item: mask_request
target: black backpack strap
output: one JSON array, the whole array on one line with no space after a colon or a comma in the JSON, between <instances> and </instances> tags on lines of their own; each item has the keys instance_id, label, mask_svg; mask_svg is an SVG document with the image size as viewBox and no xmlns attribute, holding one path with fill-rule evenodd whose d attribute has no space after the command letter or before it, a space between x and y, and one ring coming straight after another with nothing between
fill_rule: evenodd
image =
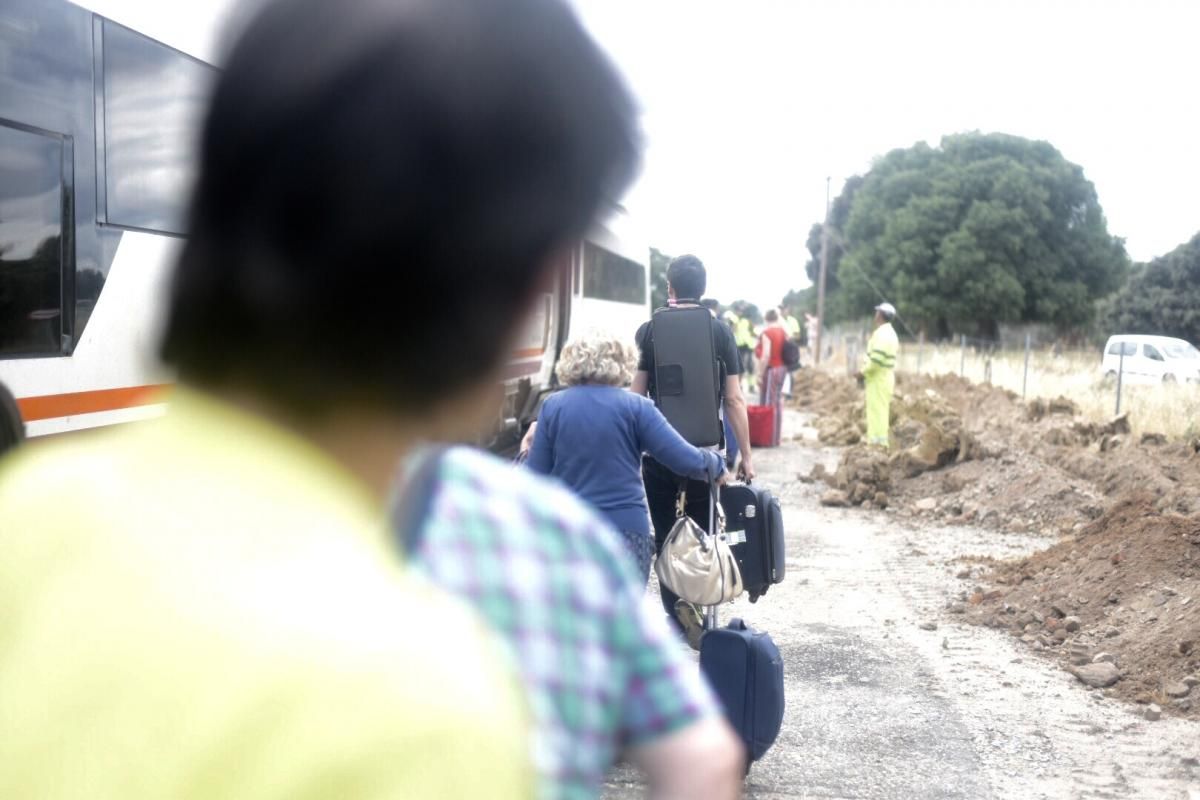
<instances>
[{"instance_id":1,"label":"black backpack strap","mask_svg":"<svg viewBox=\"0 0 1200 800\"><path fill-rule=\"evenodd\" d=\"M416 462L408 472L407 478L399 490L393 505L392 520L393 533L400 550L406 555L414 553L421 544L422 531L432 505L438 473L450 448L442 446L430 446L415 455Z\"/></svg>"}]
</instances>

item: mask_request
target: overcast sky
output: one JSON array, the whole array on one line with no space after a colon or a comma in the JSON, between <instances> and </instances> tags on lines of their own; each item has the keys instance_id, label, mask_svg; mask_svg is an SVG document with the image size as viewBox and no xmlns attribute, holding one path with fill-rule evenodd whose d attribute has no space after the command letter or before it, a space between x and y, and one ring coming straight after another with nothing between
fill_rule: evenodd
<instances>
[{"instance_id":1,"label":"overcast sky","mask_svg":"<svg viewBox=\"0 0 1200 800\"><path fill-rule=\"evenodd\" d=\"M648 146L643 174L625 202L651 243L672 255L692 250L710 266L710 294L726 302L741 296L761 304L777 302L788 289L804 287L805 237L824 212L826 175L832 177L835 196L846 178L869 168L872 158L922 140L936 144L943 134L973 130L1005 132L1050 141L1095 184L1112 233L1125 238L1131 257L1141 260L1164 253L1200 231L1200 48L1200 1L1130 0L1124 2L1049 0L935 1L855 0L572 0L597 39L620 66L642 104Z\"/></svg>"},{"instance_id":2,"label":"overcast sky","mask_svg":"<svg viewBox=\"0 0 1200 800\"><path fill-rule=\"evenodd\" d=\"M647 147L644 172L625 201L648 242L670 254L694 251L710 266L710 294L726 302L742 297L766 305L805 285L806 233L824 214L826 176L831 177L835 196L846 178L869 168L872 158L922 140L936 144L944 134L973 130L1005 132L1050 141L1096 185L1112 233L1125 238L1132 258L1143 260L1168 251L1200 230L1200 47L1200 0L630 0L570 0L622 70L642 105ZM145 0L78 0L83 4L208 59L216 30L211 20L246 4L228 0L162 4Z\"/></svg>"}]
</instances>

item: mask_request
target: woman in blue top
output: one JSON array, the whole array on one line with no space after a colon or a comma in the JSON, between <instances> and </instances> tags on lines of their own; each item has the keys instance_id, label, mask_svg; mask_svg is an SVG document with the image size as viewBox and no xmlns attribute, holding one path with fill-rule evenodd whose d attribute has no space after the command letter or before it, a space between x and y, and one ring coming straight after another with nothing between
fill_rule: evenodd
<instances>
[{"instance_id":1,"label":"woman in blue top","mask_svg":"<svg viewBox=\"0 0 1200 800\"><path fill-rule=\"evenodd\" d=\"M696 448L683 439L648 398L625 391L637 362L636 350L620 340L593 332L564 346L556 371L560 382L569 388L545 399L527 462L530 469L558 478L608 518L612 525L620 532L635 561L643 582L648 578L654 547L641 471L642 453L648 453L674 473L701 480L723 479L726 464L717 452Z\"/></svg>"}]
</instances>

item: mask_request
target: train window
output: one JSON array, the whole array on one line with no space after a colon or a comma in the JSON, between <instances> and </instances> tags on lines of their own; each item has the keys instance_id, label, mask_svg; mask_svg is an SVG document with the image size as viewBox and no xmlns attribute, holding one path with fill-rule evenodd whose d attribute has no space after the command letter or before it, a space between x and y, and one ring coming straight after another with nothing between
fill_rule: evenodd
<instances>
[{"instance_id":1,"label":"train window","mask_svg":"<svg viewBox=\"0 0 1200 800\"><path fill-rule=\"evenodd\" d=\"M118 25L105 21L103 31L104 77L104 121L105 219L110 224L183 234L183 219L188 193L194 172L194 148L208 94L216 74L213 68Z\"/></svg>"},{"instance_id":2,"label":"train window","mask_svg":"<svg viewBox=\"0 0 1200 800\"><path fill-rule=\"evenodd\" d=\"M584 252L583 285L584 297L628 303L641 304L646 303L646 276L645 267L637 262L620 256L590 243L585 243Z\"/></svg>"},{"instance_id":3,"label":"train window","mask_svg":"<svg viewBox=\"0 0 1200 800\"><path fill-rule=\"evenodd\" d=\"M64 138L19 128L0 122L0 355L48 355L61 353L63 327L62 300L64 205L63 178Z\"/></svg>"}]
</instances>

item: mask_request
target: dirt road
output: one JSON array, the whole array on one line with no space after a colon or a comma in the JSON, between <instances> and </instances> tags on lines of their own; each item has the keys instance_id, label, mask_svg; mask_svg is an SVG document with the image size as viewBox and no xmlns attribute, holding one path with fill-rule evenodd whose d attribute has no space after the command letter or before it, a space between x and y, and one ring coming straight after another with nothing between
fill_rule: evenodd
<instances>
[{"instance_id":1,"label":"dirt road","mask_svg":"<svg viewBox=\"0 0 1200 800\"><path fill-rule=\"evenodd\" d=\"M1144 720L1133 706L1086 687L1001 632L969 625L947 611L948 601L967 585L956 576L960 556L1014 557L1047 546L1049 539L968 528L921 527L887 512L846 511L819 507L820 486L795 480L818 462L836 466L838 451L796 441L757 457L760 480L777 491L783 502L789 554L787 579L753 606L742 599L722 609L721 621L737 616L772 633L786 661L788 706L783 731L773 750L753 768L746 784L748 798L1150 798L1200 800L1200 724L1176 719ZM641 781L628 769L616 772L605 796L611 800L641 796ZM797 431L803 420L791 413L787 430Z\"/></svg>"}]
</instances>

